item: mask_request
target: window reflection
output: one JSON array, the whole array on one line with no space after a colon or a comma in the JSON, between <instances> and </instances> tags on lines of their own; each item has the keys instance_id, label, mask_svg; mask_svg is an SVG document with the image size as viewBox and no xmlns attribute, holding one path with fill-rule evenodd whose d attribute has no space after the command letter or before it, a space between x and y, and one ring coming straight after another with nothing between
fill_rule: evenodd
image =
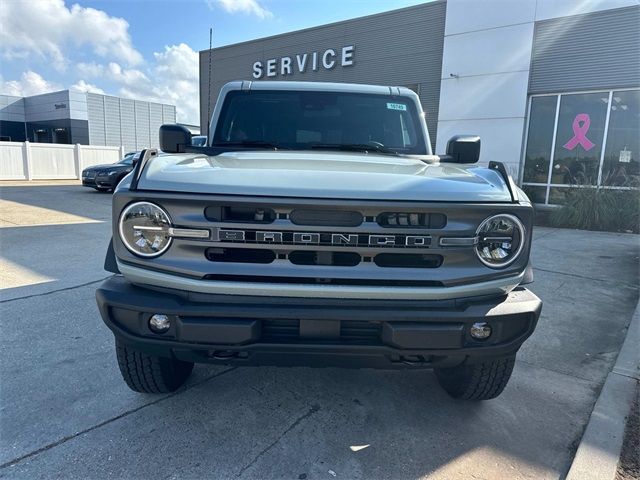
<instances>
[{"instance_id":1,"label":"window reflection","mask_svg":"<svg viewBox=\"0 0 640 480\"><path fill-rule=\"evenodd\" d=\"M602 184L606 186L640 186L640 89L630 91L614 91L612 97L609 125L602 172Z\"/></svg>"},{"instance_id":2,"label":"window reflection","mask_svg":"<svg viewBox=\"0 0 640 480\"><path fill-rule=\"evenodd\" d=\"M545 96L541 97L532 97L531 104L529 126L525 160L523 182L541 183L546 184L548 181L548 175L550 160L551 146L553 139L553 130L555 118L557 100L557 96Z\"/></svg>"},{"instance_id":3,"label":"window reflection","mask_svg":"<svg viewBox=\"0 0 640 480\"><path fill-rule=\"evenodd\" d=\"M542 186L538 186L524 185L523 190L529 198L532 203L541 204L545 203L546 199L546 187Z\"/></svg>"},{"instance_id":4,"label":"window reflection","mask_svg":"<svg viewBox=\"0 0 640 480\"><path fill-rule=\"evenodd\" d=\"M602 148L608 100L608 93L597 93L562 95L561 99L551 180L551 184L590 185L597 185L599 164Z\"/></svg>"}]
</instances>

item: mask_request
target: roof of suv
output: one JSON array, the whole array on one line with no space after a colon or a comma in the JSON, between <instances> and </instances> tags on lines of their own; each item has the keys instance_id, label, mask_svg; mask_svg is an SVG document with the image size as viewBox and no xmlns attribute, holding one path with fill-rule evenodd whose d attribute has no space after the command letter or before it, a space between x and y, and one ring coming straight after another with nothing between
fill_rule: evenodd
<instances>
[{"instance_id":1,"label":"roof of suv","mask_svg":"<svg viewBox=\"0 0 640 480\"><path fill-rule=\"evenodd\" d=\"M286 81L238 81L229 82L223 86L223 90L284 90L307 91L341 92L362 93L390 95L416 95L413 91L406 87L388 86L373 85L346 83L320 82Z\"/></svg>"}]
</instances>

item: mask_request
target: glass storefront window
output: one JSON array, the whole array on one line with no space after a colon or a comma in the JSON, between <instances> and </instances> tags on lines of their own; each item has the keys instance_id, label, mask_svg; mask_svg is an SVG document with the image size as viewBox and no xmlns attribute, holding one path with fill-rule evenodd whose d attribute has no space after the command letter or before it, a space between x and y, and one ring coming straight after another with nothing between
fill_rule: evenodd
<instances>
[{"instance_id":1,"label":"glass storefront window","mask_svg":"<svg viewBox=\"0 0 640 480\"><path fill-rule=\"evenodd\" d=\"M548 175L550 160L551 149L557 102L557 96L544 96L542 97L533 97L531 101L530 116L526 150L525 157L523 181L526 182L547 184L548 179ZM542 200L544 204L544 194Z\"/></svg>"},{"instance_id":2,"label":"glass storefront window","mask_svg":"<svg viewBox=\"0 0 640 480\"><path fill-rule=\"evenodd\" d=\"M547 186L538 186L528 185L524 184L522 188L532 203L543 204L546 200L546 194Z\"/></svg>"},{"instance_id":3,"label":"glass storefront window","mask_svg":"<svg viewBox=\"0 0 640 480\"><path fill-rule=\"evenodd\" d=\"M640 90L630 91L613 91L610 116L602 173L602 185L609 186L625 186L640 187Z\"/></svg>"},{"instance_id":4,"label":"glass storefront window","mask_svg":"<svg viewBox=\"0 0 640 480\"><path fill-rule=\"evenodd\" d=\"M597 185L599 165L603 142L608 100L608 93L590 93L586 94L573 94L561 96L551 184L590 185Z\"/></svg>"},{"instance_id":5,"label":"glass storefront window","mask_svg":"<svg viewBox=\"0 0 640 480\"><path fill-rule=\"evenodd\" d=\"M534 203L563 204L566 196L572 189L567 187L578 185L591 186L598 188L640 188L640 100L640 89L582 93L568 93L537 96L531 97L526 146L523 165L523 189ZM557 127L554 131L557 118Z\"/></svg>"}]
</instances>

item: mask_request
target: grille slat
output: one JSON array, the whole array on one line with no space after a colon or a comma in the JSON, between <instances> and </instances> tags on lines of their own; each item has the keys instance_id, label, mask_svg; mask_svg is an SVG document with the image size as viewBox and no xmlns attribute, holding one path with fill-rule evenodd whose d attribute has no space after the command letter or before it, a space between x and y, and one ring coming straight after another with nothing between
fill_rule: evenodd
<instances>
[{"instance_id":1,"label":"grille slat","mask_svg":"<svg viewBox=\"0 0 640 480\"><path fill-rule=\"evenodd\" d=\"M381 337L382 327L380 323L376 323L365 321L341 321L340 337L332 341L339 344L364 344L373 345L381 343ZM315 340L307 338L301 338L299 334L299 320L283 319L262 319L262 333L261 342L270 343L285 342L294 343L298 342L303 343L309 343ZM326 338L321 341L327 343Z\"/></svg>"},{"instance_id":2,"label":"grille slat","mask_svg":"<svg viewBox=\"0 0 640 480\"><path fill-rule=\"evenodd\" d=\"M297 225L318 226L354 227L362 224L363 220L363 216L360 212L352 211L309 210L296 209L292 211L289 216L291 222Z\"/></svg>"}]
</instances>

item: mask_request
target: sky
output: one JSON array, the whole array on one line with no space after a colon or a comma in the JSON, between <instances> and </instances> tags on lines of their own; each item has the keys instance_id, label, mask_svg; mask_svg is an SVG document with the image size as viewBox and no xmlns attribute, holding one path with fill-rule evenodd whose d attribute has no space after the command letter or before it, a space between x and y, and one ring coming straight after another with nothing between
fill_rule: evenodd
<instances>
[{"instance_id":1,"label":"sky","mask_svg":"<svg viewBox=\"0 0 640 480\"><path fill-rule=\"evenodd\" d=\"M177 105L177 122L199 124L198 51L207 49L209 44L209 28L213 28L213 47L225 45L417 4L426 0L119 0L81 0L77 2L62 0L1 0L0 17L0 94L26 96L66 89L95 92Z\"/></svg>"}]
</instances>

